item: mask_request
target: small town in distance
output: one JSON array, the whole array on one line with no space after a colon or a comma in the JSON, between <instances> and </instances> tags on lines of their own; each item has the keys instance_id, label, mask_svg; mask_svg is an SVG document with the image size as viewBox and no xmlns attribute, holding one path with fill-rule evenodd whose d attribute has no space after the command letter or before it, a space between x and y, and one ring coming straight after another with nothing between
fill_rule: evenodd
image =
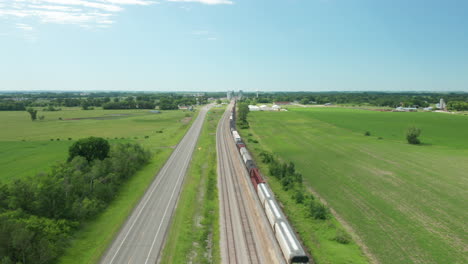
<instances>
[{"instance_id":1,"label":"small town in distance","mask_svg":"<svg viewBox=\"0 0 468 264\"><path fill-rule=\"evenodd\" d=\"M468 264L468 15L468 1L426 1L320 0L298 1L183 0L0 0L0 264Z\"/></svg>"}]
</instances>

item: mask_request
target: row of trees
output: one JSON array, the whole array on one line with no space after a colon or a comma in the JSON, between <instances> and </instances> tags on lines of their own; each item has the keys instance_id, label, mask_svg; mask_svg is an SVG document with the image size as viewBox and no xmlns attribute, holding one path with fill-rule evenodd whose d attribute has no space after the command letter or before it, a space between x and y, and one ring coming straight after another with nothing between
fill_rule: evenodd
<instances>
[{"instance_id":1,"label":"row of trees","mask_svg":"<svg viewBox=\"0 0 468 264\"><path fill-rule=\"evenodd\" d=\"M279 101L296 101L302 104L308 104L312 103L321 104L330 103L341 104L368 105L386 107L396 107L400 106L409 107L413 106L426 107L432 104L438 103L441 97L448 102L457 102L456 105L460 102L464 103L468 103L468 93L395 93L373 92L355 92L351 93L343 92L321 92L317 93L309 92L292 92L286 93L278 92L276 93L266 93L260 94L258 98L253 94L247 94L249 103L253 104L262 103L271 103Z\"/></svg>"},{"instance_id":2,"label":"row of trees","mask_svg":"<svg viewBox=\"0 0 468 264\"><path fill-rule=\"evenodd\" d=\"M0 111L23 111L26 109L25 104L21 102L17 102L9 100L2 100L4 101L0 101Z\"/></svg>"},{"instance_id":3,"label":"row of trees","mask_svg":"<svg viewBox=\"0 0 468 264\"><path fill-rule=\"evenodd\" d=\"M196 96L205 97L221 98L226 96L226 92L215 92L193 93L156 92L153 93L143 92L115 91L113 92L91 92L87 93L79 92L2 92L0 95L0 100L5 99L16 99L38 101L52 101L56 102L60 105L67 99L81 99L90 98L94 99L117 98L133 97L137 100L158 100L163 97L175 97L173 96L190 97Z\"/></svg>"},{"instance_id":4,"label":"row of trees","mask_svg":"<svg viewBox=\"0 0 468 264\"><path fill-rule=\"evenodd\" d=\"M10 111L19 110L24 110L29 107L47 107L46 110L56 109L59 107L82 107L86 110L95 107L102 107L105 109L154 109L157 105L163 110L177 109L179 105L194 105L198 103L203 104L207 103L207 96L189 96L178 94L157 93L153 94L126 94L128 93L115 94L117 97L96 97L96 94L81 95L72 93L75 97L67 97L60 93L41 94L42 98L34 94L16 94L9 96L0 96L0 110ZM64 93L69 96L70 93ZM24 96L33 96L31 98Z\"/></svg>"},{"instance_id":5,"label":"row of trees","mask_svg":"<svg viewBox=\"0 0 468 264\"><path fill-rule=\"evenodd\" d=\"M103 109L154 109L156 105L155 104L151 102L142 101L134 102L122 101L120 102L112 102L106 103L102 105Z\"/></svg>"},{"instance_id":6,"label":"row of trees","mask_svg":"<svg viewBox=\"0 0 468 264\"><path fill-rule=\"evenodd\" d=\"M249 124L247 120L247 117L249 112L248 103L244 102L239 102L237 105L238 109L237 110L237 119L236 121L238 126L242 129L244 129L249 128Z\"/></svg>"},{"instance_id":7,"label":"row of trees","mask_svg":"<svg viewBox=\"0 0 468 264\"><path fill-rule=\"evenodd\" d=\"M114 197L120 186L150 159L150 153L137 144L118 144L110 146L106 140L98 138L91 138L78 141L70 148L69 161L54 166L50 173L41 173L36 176L23 179L18 179L9 184L0 184L0 257L0 263L20 263L24 264L35 263L52 263L62 253L74 231L80 227L80 223L94 217L105 208Z\"/></svg>"},{"instance_id":8,"label":"row of trees","mask_svg":"<svg viewBox=\"0 0 468 264\"><path fill-rule=\"evenodd\" d=\"M448 110L463 111L468 111L468 102L458 101L451 101L447 103L447 108Z\"/></svg>"}]
</instances>

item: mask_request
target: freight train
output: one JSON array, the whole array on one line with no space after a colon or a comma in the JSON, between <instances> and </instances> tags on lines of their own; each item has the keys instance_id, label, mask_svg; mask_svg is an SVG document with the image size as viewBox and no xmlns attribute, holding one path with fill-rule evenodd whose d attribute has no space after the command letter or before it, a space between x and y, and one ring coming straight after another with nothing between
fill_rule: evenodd
<instances>
[{"instance_id":1,"label":"freight train","mask_svg":"<svg viewBox=\"0 0 468 264\"><path fill-rule=\"evenodd\" d=\"M288 263L309 263L309 258L302 247L294 232L274 197L273 194L263 179L260 173L237 130L235 124L235 104L230 116L230 129L235 143L249 174L252 184L258 196L269 222L282 251L282 252Z\"/></svg>"}]
</instances>

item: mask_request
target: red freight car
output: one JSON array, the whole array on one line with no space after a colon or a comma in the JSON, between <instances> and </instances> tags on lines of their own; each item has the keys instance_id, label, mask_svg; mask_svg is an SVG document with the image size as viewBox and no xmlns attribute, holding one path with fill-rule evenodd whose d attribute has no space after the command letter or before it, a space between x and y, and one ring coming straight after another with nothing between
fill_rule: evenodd
<instances>
[{"instance_id":1,"label":"red freight car","mask_svg":"<svg viewBox=\"0 0 468 264\"><path fill-rule=\"evenodd\" d=\"M252 182L253 186L254 184L255 189L257 189L257 185L260 183L264 183L265 182L261 176L259 172L258 168L252 168L250 171L250 178Z\"/></svg>"},{"instance_id":2,"label":"red freight car","mask_svg":"<svg viewBox=\"0 0 468 264\"><path fill-rule=\"evenodd\" d=\"M245 148L246 147L245 144L241 142L237 142L236 144L239 151L240 151L240 150L243 146Z\"/></svg>"}]
</instances>

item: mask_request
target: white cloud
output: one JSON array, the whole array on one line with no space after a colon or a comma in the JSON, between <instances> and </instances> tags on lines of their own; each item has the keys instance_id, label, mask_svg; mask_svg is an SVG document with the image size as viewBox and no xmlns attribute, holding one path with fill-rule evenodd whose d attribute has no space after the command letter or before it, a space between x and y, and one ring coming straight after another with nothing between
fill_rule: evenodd
<instances>
[{"instance_id":1,"label":"white cloud","mask_svg":"<svg viewBox=\"0 0 468 264\"><path fill-rule=\"evenodd\" d=\"M21 35L22 38L27 41L33 43L37 41L37 33L31 25L23 23L16 23L15 26L17 29L21 30L22 34Z\"/></svg>"},{"instance_id":2,"label":"white cloud","mask_svg":"<svg viewBox=\"0 0 468 264\"><path fill-rule=\"evenodd\" d=\"M82 10L82 9L65 6L56 5L28 5L29 8L34 9L39 9L54 10L58 11L75 12L81 12Z\"/></svg>"},{"instance_id":3,"label":"white cloud","mask_svg":"<svg viewBox=\"0 0 468 264\"><path fill-rule=\"evenodd\" d=\"M228 0L168 0L166 1L173 2L195 2L210 5L227 4L232 4L235 2Z\"/></svg>"},{"instance_id":4,"label":"white cloud","mask_svg":"<svg viewBox=\"0 0 468 264\"><path fill-rule=\"evenodd\" d=\"M195 36L197 39L208 40L209 40L213 41L218 39L215 33L207 30L195 30L191 32L190 33L190 34Z\"/></svg>"},{"instance_id":5,"label":"white cloud","mask_svg":"<svg viewBox=\"0 0 468 264\"><path fill-rule=\"evenodd\" d=\"M194 30L196 31L192 31L191 34L194 35L209 35L210 33L209 31L203 30Z\"/></svg>"},{"instance_id":6,"label":"white cloud","mask_svg":"<svg viewBox=\"0 0 468 264\"><path fill-rule=\"evenodd\" d=\"M16 26L16 28L21 29L27 31L32 31L33 29L33 27L29 25L21 23L17 23Z\"/></svg>"},{"instance_id":7,"label":"white cloud","mask_svg":"<svg viewBox=\"0 0 468 264\"><path fill-rule=\"evenodd\" d=\"M22 22L34 23L32 22L64 24L72 24L87 28L106 28L113 24L118 14L124 10L125 6L147 6L160 3L158 1L152 0L0 0L0 19L11 20L16 24L18 29L27 30L26 27L20 27L19 24L26 25ZM190 2L210 5L225 4L233 4L232 0L158 0L168 2Z\"/></svg>"},{"instance_id":8,"label":"white cloud","mask_svg":"<svg viewBox=\"0 0 468 264\"><path fill-rule=\"evenodd\" d=\"M113 4L128 5L149 5L157 3L157 2L152 1L140 0L100 0L100 2L104 2Z\"/></svg>"},{"instance_id":9,"label":"white cloud","mask_svg":"<svg viewBox=\"0 0 468 264\"><path fill-rule=\"evenodd\" d=\"M88 28L97 27L107 27L115 22L116 14L123 11L126 5L148 6L157 3L156 1L146 0L0 0L0 19L16 19L15 21L26 19L34 19L42 23L73 24ZM17 26L17 28L25 30L25 29Z\"/></svg>"}]
</instances>

